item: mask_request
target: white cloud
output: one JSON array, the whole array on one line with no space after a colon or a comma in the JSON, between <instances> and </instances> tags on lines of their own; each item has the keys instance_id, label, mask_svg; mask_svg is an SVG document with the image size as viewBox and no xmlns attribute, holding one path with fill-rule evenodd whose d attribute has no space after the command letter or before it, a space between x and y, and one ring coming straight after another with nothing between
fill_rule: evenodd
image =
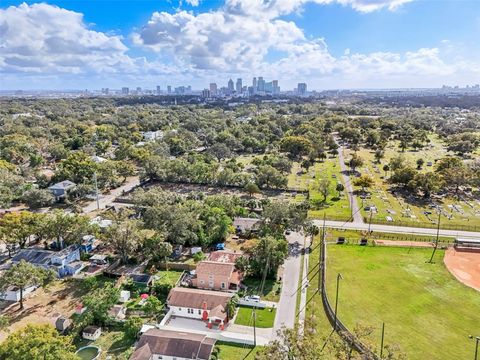
<instances>
[{"instance_id":1,"label":"white cloud","mask_svg":"<svg viewBox=\"0 0 480 360\"><path fill-rule=\"evenodd\" d=\"M99 72L108 72L127 71L135 66L135 61L124 54L128 49L118 36L108 36L101 32L89 30L84 23L82 14L45 4L38 4L28 5L24 3L17 7L12 6L0 11L0 66L3 72L26 72L43 73L47 72L64 73Z\"/></svg>"},{"instance_id":2,"label":"white cloud","mask_svg":"<svg viewBox=\"0 0 480 360\"><path fill-rule=\"evenodd\" d=\"M185 2L194 7L199 6L200 2L200 0L185 0Z\"/></svg>"}]
</instances>

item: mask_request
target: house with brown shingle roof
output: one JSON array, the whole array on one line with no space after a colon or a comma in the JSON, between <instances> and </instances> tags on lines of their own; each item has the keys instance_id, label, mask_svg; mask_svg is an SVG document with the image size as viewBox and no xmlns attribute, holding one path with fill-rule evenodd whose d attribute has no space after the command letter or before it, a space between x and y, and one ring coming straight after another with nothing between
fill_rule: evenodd
<instances>
[{"instance_id":1,"label":"house with brown shingle roof","mask_svg":"<svg viewBox=\"0 0 480 360\"><path fill-rule=\"evenodd\" d=\"M131 355L130 360L172 359L183 360L191 359L208 360L212 352L216 340L201 334L196 334L176 331L155 329L150 329L141 336L136 346L134 353Z\"/></svg>"},{"instance_id":2,"label":"house with brown shingle roof","mask_svg":"<svg viewBox=\"0 0 480 360\"><path fill-rule=\"evenodd\" d=\"M242 279L242 275L235 267L233 263L220 262L207 260L199 262L195 271L195 277L191 280L193 286L202 289L229 291L237 291Z\"/></svg>"},{"instance_id":3,"label":"house with brown shingle roof","mask_svg":"<svg viewBox=\"0 0 480 360\"><path fill-rule=\"evenodd\" d=\"M233 296L233 293L204 290L189 288L177 287L170 290L167 300L170 316L184 317L206 321L208 326L217 325L221 328L228 322L227 305Z\"/></svg>"}]
</instances>

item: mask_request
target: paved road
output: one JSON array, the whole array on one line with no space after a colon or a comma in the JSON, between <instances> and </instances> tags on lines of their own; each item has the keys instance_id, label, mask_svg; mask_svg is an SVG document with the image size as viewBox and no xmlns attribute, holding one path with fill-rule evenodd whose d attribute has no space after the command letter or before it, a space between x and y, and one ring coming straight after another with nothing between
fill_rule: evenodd
<instances>
[{"instance_id":1,"label":"paved road","mask_svg":"<svg viewBox=\"0 0 480 360\"><path fill-rule=\"evenodd\" d=\"M112 205L117 197L121 195L123 192L127 192L140 184L139 176L135 176L133 177L129 177L123 185L118 188L114 189L107 195L99 195L99 205L100 209L104 209ZM97 210L97 203L95 199L87 205L83 207L83 212L88 213L93 212Z\"/></svg>"},{"instance_id":2,"label":"paved road","mask_svg":"<svg viewBox=\"0 0 480 360\"><path fill-rule=\"evenodd\" d=\"M289 328L293 328L295 323L296 309L297 290L299 286L299 282L301 262L301 251L304 242L304 238L302 234L293 231L290 235L287 235L287 239L290 245L290 256L284 261L283 281L280 299L277 310L274 326L274 334L283 326Z\"/></svg>"},{"instance_id":3,"label":"paved road","mask_svg":"<svg viewBox=\"0 0 480 360\"><path fill-rule=\"evenodd\" d=\"M353 217L354 222L363 223L363 218L360 212L357 201L351 181L350 177L348 174L348 169L345 163L344 154L343 155L344 148L338 141L336 138L335 140L339 146L338 150L338 154L341 170L342 177L346 188Z\"/></svg>"},{"instance_id":4,"label":"paved road","mask_svg":"<svg viewBox=\"0 0 480 360\"><path fill-rule=\"evenodd\" d=\"M403 227L395 226L396 225L371 224L371 231L394 233L414 234L421 235L436 235L437 231L438 230L431 228ZM336 221L327 220L325 223L327 227L358 230L368 230L369 225L364 223ZM440 229L440 236L460 237L469 238L480 238L480 232L460 231L454 230ZM323 220L313 220L316 225L321 227L323 224Z\"/></svg>"},{"instance_id":5,"label":"paved road","mask_svg":"<svg viewBox=\"0 0 480 360\"><path fill-rule=\"evenodd\" d=\"M308 276L309 254L310 253L306 252L303 259L304 263L303 262L303 267L301 285L301 295L299 307L299 327L298 331L299 335L303 335L306 312L307 288L309 283ZM308 237L305 244L305 248L309 247L311 242L310 237Z\"/></svg>"}]
</instances>

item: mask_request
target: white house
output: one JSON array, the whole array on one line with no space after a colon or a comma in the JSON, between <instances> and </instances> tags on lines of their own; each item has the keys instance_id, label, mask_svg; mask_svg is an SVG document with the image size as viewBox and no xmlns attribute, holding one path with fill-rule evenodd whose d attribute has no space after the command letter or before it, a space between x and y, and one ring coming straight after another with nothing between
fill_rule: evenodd
<instances>
[{"instance_id":1,"label":"white house","mask_svg":"<svg viewBox=\"0 0 480 360\"><path fill-rule=\"evenodd\" d=\"M155 131L152 131L142 132L142 135L145 141L153 141L158 139L162 139L164 134L163 131L159 130Z\"/></svg>"},{"instance_id":2,"label":"white house","mask_svg":"<svg viewBox=\"0 0 480 360\"><path fill-rule=\"evenodd\" d=\"M121 292L120 290L119 302L123 303L127 302L130 298L131 295L130 292L131 291L123 290Z\"/></svg>"},{"instance_id":3,"label":"white house","mask_svg":"<svg viewBox=\"0 0 480 360\"><path fill-rule=\"evenodd\" d=\"M82 336L84 339L94 341L98 339L100 337L101 333L101 328L96 326L88 326L83 329Z\"/></svg>"},{"instance_id":4,"label":"white house","mask_svg":"<svg viewBox=\"0 0 480 360\"><path fill-rule=\"evenodd\" d=\"M176 287L171 290L167 299L167 304L169 308L169 316L175 316L202 320L207 322L208 327L216 325L223 330L224 325L228 322L227 305L233 295L232 293L223 292L188 288Z\"/></svg>"}]
</instances>

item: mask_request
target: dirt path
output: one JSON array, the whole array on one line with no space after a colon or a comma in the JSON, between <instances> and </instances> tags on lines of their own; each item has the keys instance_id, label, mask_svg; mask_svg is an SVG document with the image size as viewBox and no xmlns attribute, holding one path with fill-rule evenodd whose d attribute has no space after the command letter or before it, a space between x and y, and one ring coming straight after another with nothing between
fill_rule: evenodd
<instances>
[{"instance_id":1,"label":"dirt path","mask_svg":"<svg viewBox=\"0 0 480 360\"><path fill-rule=\"evenodd\" d=\"M480 250L458 250L452 247L445 252L444 262L447 268L450 272L457 280L470 287L479 291L480 291Z\"/></svg>"},{"instance_id":2,"label":"dirt path","mask_svg":"<svg viewBox=\"0 0 480 360\"><path fill-rule=\"evenodd\" d=\"M406 247L415 247L426 248L430 248L434 247L434 243L430 242L414 241L406 241L384 240L374 240L375 244L375 245L382 246Z\"/></svg>"}]
</instances>

